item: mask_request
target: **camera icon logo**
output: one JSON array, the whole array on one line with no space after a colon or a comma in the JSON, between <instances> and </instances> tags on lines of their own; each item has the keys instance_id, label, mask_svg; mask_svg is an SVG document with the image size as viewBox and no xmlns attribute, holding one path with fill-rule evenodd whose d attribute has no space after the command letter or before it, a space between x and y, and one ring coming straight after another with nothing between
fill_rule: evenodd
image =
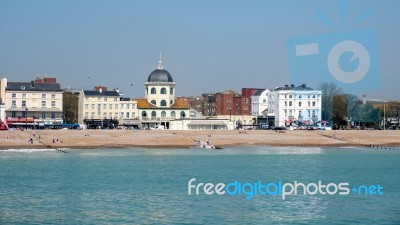
<instances>
[{"instance_id":1,"label":"camera icon logo","mask_svg":"<svg viewBox=\"0 0 400 225\"><path fill-rule=\"evenodd\" d=\"M296 84L302 83L306 83L315 88L320 84L324 82L332 82L343 88L345 92L355 94L361 94L367 91L380 88L381 83L379 71L378 53L376 43L375 33L371 30L356 30L351 32L341 32L323 35L306 37L289 40L287 44L289 60L289 66L292 82Z\"/></svg>"}]
</instances>

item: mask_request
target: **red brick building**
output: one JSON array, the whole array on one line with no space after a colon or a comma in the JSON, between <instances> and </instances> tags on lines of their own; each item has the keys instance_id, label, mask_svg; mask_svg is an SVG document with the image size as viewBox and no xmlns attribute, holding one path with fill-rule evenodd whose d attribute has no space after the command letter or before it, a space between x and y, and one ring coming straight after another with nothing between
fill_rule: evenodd
<instances>
[{"instance_id":1,"label":"red brick building","mask_svg":"<svg viewBox=\"0 0 400 225\"><path fill-rule=\"evenodd\" d=\"M262 89L252 88L242 88L242 93L240 94L235 92L231 90L226 90L222 92L215 94L215 101L216 115L251 115L251 97L256 91Z\"/></svg>"}]
</instances>

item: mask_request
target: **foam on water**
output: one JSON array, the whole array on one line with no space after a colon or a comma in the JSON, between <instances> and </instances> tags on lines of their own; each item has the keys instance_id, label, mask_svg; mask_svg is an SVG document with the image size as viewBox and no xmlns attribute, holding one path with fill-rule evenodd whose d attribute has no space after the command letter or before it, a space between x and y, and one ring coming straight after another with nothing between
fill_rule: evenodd
<instances>
[{"instance_id":1,"label":"foam on water","mask_svg":"<svg viewBox=\"0 0 400 225\"><path fill-rule=\"evenodd\" d=\"M7 149L5 150L0 150L0 153L4 152L5 153L11 153L9 152L16 153L27 153L44 152L53 152L57 150L55 149Z\"/></svg>"}]
</instances>

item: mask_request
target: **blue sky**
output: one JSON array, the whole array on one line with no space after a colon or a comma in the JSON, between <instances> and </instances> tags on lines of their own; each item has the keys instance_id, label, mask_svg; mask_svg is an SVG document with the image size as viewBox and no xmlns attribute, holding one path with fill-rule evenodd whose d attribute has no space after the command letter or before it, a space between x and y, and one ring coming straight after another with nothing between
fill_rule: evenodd
<instances>
[{"instance_id":1,"label":"blue sky","mask_svg":"<svg viewBox=\"0 0 400 225\"><path fill-rule=\"evenodd\" d=\"M380 73L382 80L382 87L374 91L366 91L367 97L379 99L399 99L398 88L398 63L399 41L400 1L349 1L346 19L342 24L340 14L339 1L234 1L230 0L208 1L185 1L181 0L155 1L8 1L1 0L0 5L0 76L6 76L11 81L28 81L35 78L36 74L57 77L63 87L82 88L87 89L99 84L122 90L128 97L140 97L144 95L144 84L148 76L155 68L161 49L165 67L172 75L177 85L177 94L186 96L231 89L238 91L243 87L271 88L291 83L287 50L287 41L294 38L315 35L322 35L345 30L349 24L370 8L373 14L364 21L353 26L356 29L370 28L375 30L379 57ZM315 17L318 11L322 12L338 26L331 26Z\"/></svg>"}]
</instances>

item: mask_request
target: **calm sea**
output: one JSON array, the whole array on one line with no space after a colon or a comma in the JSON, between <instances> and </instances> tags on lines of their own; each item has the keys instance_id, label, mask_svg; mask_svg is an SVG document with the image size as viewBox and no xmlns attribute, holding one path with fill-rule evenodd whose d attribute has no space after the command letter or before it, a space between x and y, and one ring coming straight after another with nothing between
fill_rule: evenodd
<instances>
[{"instance_id":1,"label":"calm sea","mask_svg":"<svg viewBox=\"0 0 400 225\"><path fill-rule=\"evenodd\" d=\"M386 150L351 148L247 147L220 150L188 149L116 149L68 150L68 155L57 151L25 150L12 150L0 151L0 224L306 224L400 224L400 150ZM326 184L332 183L349 182L351 187L361 185L382 185L384 194L367 195L363 194L359 195L352 192L348 195L306 195L288 196L284 201L280 196L258 195L249 200L243 195L188 195L188 181L192 178L196 178L195 184L200 182L225 183L236 181L243 182L299 182L308 183L321 181Z\"/></svg>"}]
</instances>

